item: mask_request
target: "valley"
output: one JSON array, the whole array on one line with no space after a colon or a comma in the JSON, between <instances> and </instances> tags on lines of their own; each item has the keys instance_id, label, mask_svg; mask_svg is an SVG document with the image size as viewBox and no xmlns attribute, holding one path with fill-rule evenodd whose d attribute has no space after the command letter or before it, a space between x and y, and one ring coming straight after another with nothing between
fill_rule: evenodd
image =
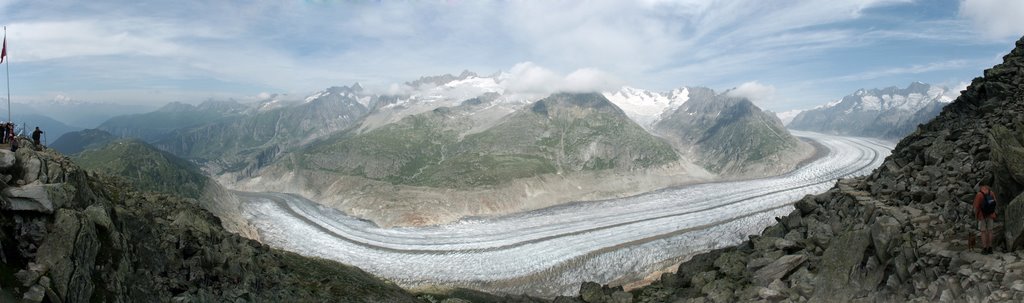
<instances>
[{"instance_id":1,"label":"valley","mask_svg":"<svg viewBox=\"0 0 1024 303\"><path fill-rule=\"evenodd\" d=\"M293 194L275 193L236 192L242 202L243 212L264 243L301 254L329 259L353 265L396 282L405 288L464 287L500 293L521 294L548 297L574 294L580 282L623 283L639 280L649 273L682 261L694 254L738 243L775 222L772 218L790 213L793 202L808 194L820 193L832 187L838 178L865 175L880 165L893 146L891 142L873 139L844 137L793 131L794 135L814 141L828 149L827 154L793 171L776 177L739 181L700 184L661 190L626 198L574 203L502 216L465 218L450 224L428 226L384 228Z\"/></svg>"}]
</instances>

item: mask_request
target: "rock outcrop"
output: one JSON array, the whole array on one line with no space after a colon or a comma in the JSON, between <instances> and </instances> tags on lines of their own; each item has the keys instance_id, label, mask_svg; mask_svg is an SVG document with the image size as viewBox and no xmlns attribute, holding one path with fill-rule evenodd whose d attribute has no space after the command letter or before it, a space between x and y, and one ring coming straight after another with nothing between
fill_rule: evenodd
<instances>
[{"instance_id":1,"label":"rock outcrop","mask_svg":"<svg viewBox=\"0 0 1024 303\"><path fill-rule=\"evenodd\" d=\"M162 194L140 193L120 181L100 175L89 175L66 158L51 150L37 152L26 148L14 153L15 163L0 162L0 172L3 176L0 217L0 301L9 302L20 299L25 302L415 302L420 300L391 283L379 279L354 267L273 249L259 243L225 231L219 220L192 200ZM0 161L10 154L0 151Z\"/></svg>"},{"instance_id":2,"label":"rock outcrop","mask_svg":"<svg viewBox=\"0 0 1024 303\"><path fill-rule=\"evenodd\" d=\"M945 107L940 115L901 141L884 163L869 176L839 181L836 187L823 194L807 197L795 203L793 212L740 245L698 255L679 266L677 273L664 275L660 282L632 291L636 302L733 302L738 301L805 302L1021 302L1024 298L1024 217L1024 135L1024 41L1022 37L1001 64L985 71L984 77L975 79L956 101ZM978 235L972 201L980 183L990 183L997 194L999 218L996 223L995 255L987 255L969 244ZM561 298L566 301L583 299Z\"/></svg>"}]
</instances>

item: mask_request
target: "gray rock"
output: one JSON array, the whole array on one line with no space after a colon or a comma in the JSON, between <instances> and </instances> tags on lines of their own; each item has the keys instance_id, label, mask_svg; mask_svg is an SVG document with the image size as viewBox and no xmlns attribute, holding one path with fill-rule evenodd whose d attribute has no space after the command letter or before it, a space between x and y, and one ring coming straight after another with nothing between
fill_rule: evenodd
<instances>
[{"instance_id":1,"label":"gray rock","mask_svg":"<svg viewBox=\"0 0 1024 303\"><path fill-rule=\"evenodd\" d=\"M813 212L819 208L819 206L813 197L808 196L796 202L794 205L803 215L807 215Z\"/></svg>"},{"instance_id":2,"label":"gray rock","mask_svg":"<svg viewBox=\"0 0 1024 303\"><path fill-rule=\"evenodd\" d=\"M762 286L766 286L776 279L783 279L807 259L806 255L787 255L756 271L752 277L752 281L757 285Z\"/></svg>"},{"instance_id":3,"label":"gray rock","mask_svg":"<svg viewBox=\"0 0 1024 303\"><path fill-rule=\"evenodd\" d=\"M712 302L733 302L733 297L736 286L725 279L711 281L711 282L701 288L701 292L707 296Z\"/></svg>"},{"instance_id":4,"label":"gray rock","mask_svg":"<svg viewBox=\"0 0 1024 303\"><path fill-rule=\"evenodd\" d=\"M626 292L619 290L621 291L616 291L611 294L609 302L614 303L631 303L633 300L633 295L630 293Z\"/></svg>"},{"instance_id":5,"label":"gray rock","mask_svg":"<svg viewBox=\"0 0 1024 303\"><path fill-rule=\"evenodd\" d=\"M747 271L755 271L767 265L772 263L775 259L763 258L754 258L749 261L746 266Z\"/></svg>"},{"instance_id":6,"label":"gray rock","mask_svg":"<svg viewBox=\"0 0 1024 303\"><path fill-rule=\"evenodd\" d=\"M26 293L24 293L23 298L26 302L42 302L45 296L45 290L42 286L38 285L32 285Z\"/></svg>"},{"instance_id":7,"label":"gray rock","mask_svg":"<svg viewBox=\"0 0 1024 303\"><path fill-rule=\"evenodd\" d=\"M584 302L591 303L599 303L603 302L607 299L607 295L605 295L600 284L593 282L583 282L581 286L579 293L581 298Z\"/></svg>"},{"instance_id":8,"label":"gray rock","mask_svg":"<svg viewBox=\"0 0 1024 303\"><path fill-rule=\"evenodd\" d=\"M889 216L879 216L870 229L872 241L874 245L876 255L883 263L889 261L889 251L894 240L900 236L901 224L895 219Z\"/></svg>"},{"instance_id":9,"label":"gray rock","mask_svg":"<svg viewBox=\"0 0 1024 303\"><path fill-rule=\"evenodd\" d=\"M0 152L0 172L8 172L16 165L16 160L15 153L5 149L1 149Z\"/></svg>"},{"instance_id":10,"label":"gray rock","mask_svg":"<svg viewBox=\"0 0 1024 303\"><path fill-rule=\"evenodd\" d=\"M694 275L690 282L693 287L699 289L703 287L709 283L715 280L718 274L718 271L705 271Z\"/></svg>"},{"instance_id":11,"label":"gray rock","mask_svg":"<svg viewBox=\"0 0 1024 303\"><path fill-rule=\"evenodd\" d=\"M1010 249L1015 250L1024 248L1024 192L1013 199L1005 208L1006 216L999 216L1004 222L1004 235Z\"/></svg>"},{"instance_id":12,"label":"gray rock","mask_svg":"<svg viewBox=\"0 0 1024 303\"><path fill-rule=\"evenodd\" d=\"M775 248L781 250L788 251L792 251L792 250L801 248L799 244L797 242L785 239L776 239L774 245Z\"/></svg>"},{"instance_id":13,"label":"gray rock","mask_svg":"<svg viewBox=\"0 0 1024 303\"><path fill-rule=\"evenodd\" d=\"M868 231L863 229L848 232L835 239L829 247L823 253L817 281L815 285L815 292L813 300L824 301L848 301L853 292L858 291L851 286L851 275L864 259L865 252L869 246L871 239Z\"/></svg>"},{"instance_id":14,"label":"gray rock","mask_svg":"<svg viewBox=\"0 0 1024 303\"><path fill-rule=\"evenodd\" d=\"M43 184L38 182L34 182L24 186L18 187L6 187L0 194L9 202L8 209L24 211L33 211L45 213L52 213L57 209L71 201L75 194L75 188L64 183L56 184Z\"/></svg>"},{"instance_id":15,"label":"gray rock","mask_svg":"<svg viewBox=\"0 0 1024 303\"><path fill-rule=\"evenodd\" d=\"M54 290L62 302L88 302L93 292L93 285L91 276L99 246L99 241L95 229L92 224L82 224L82 220L78 217L78 213L72 210L61 209L56 212L56 217L50 234L40 248L36 261L49 269L49 275L54 283Z\"/></svg>"},{"instance_id":16,"label":"gray rock","mask_svg":"<svg viewBox=\"0 0 1024 303\"><path fill-rule=\"evenodd\" d=\"M776 300L782 300L786 296L779 291L764 287L760 287L758 290L758 296L762 299L775 301Z\"/></svg>"},{"instance_id":17,"label":"gray rock","mask_svg":"<svg viewBox=\"0 0 1024 303\"><path fill-rule=\"evenodd\" d=\"M741 252L731 251L733 252L722 253L714 262L714 266L722 273L732 278L737 279L741 277L745 271L747 261L745 256Z\"/></svg>"},{"instance_id":18,"label":"gray rock","mask_svg":"<svg viewBox=\"0 0 1024 303\"><path fill-rule=\"evenodd\" d=\"M678 288L682 283L678 275L674 273L667 272L662 274L660 280L663 287L670 289L674 288Z\"/></svg>"},{"instance_id":19,"label":"gray rock","mask_svg":"<svg viewBox=\"0 0 1024 303\"><path fill-rule=\"evenodd\" d=\"M112 229L113 223L110 218L106 210L103 206L99 205L90 205L84 212L85 217L91 222L96 225L104 228L108 230Z\"/></svg>"},{"instance_id":20,"label":"gray rock","mask_svg":"<svg viewBox=\"0 0 1024 303\"><path fill-rule=\"evenodd\" d=\"M30 155L22 158L24 158L20 163L20 169L22 173L21 180L28 184L40 179L40 175L42 163L40 159L34 156Z\"/></svg>"},{"instance_id":21,"label":"gray rock","mask_svg":"<svg viewBox=\"0 0 1024 303\"><path fill-rule=\"evenodd\" d=\"M444 300L443 300L439 303L471 303L473 302L464 299L458 298L449 298Z\"/></svg>"}]
</instances>

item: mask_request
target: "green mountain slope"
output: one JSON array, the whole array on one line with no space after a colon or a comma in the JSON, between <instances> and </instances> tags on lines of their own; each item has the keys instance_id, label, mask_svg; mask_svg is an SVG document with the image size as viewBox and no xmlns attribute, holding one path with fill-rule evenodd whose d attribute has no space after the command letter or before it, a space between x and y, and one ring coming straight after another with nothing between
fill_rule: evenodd
<instances>
[{"instance_id":1,"label":"green mountain slope","mask_svg":"<svg viewBox=\"0 0 1024 303\"><path fill-rule=\"evenodd\" d=\"M115 136L105 131L97 129L88 129L84 130L66 133L55 140L49 147L57 150L62 153L70 155L75 154L87 149L103 147L107 145L108 143L117 139Z\"/></svg>"},{"instance_id":2,"label":"green mountain slope","mask_svg":"<svg viewBox=\"0 0 1024 303\"><path fill-rule=\"evenodd\" d=\"M165 152L159 150L143 142L133 139L121 139L109 143L103 147L86 150L76 156L75 161L82 167L91 171L121 177L140 189L165 193L191 198L200 198L209 180L194 164Z\"/></svg>"},{"instance_id":3,"label":"green mountain slope","mask_svg":"<svg viewBox=\"0 0 1024 303\"><path fill-rule=\"evenodd\" d=\"M675 111L655 125L655 130L683 146L693 146L696 155L697 163L714 172L727 174L743 172L752 166L768 164L786 156L800 145L799 141L789 133L775 115L762 111L747 99L718 94L708 88L690 88L689 100Z\"/></svg>"},{"instance_id":4,"label":"green mountain slope","mask_svg":"<svg viewBox=\"0 0 1024 303\"><path fill-rule=\"evenodd\" d=\"M175 130L203 125L243 113L248 107L233 101L206 101L196 106L176 102L170 103L155 111L146 113L120 116L114 117L101 124L97 128L108 132L118 137L124 137L137 138L147 142L154 142L160 139L165 135Z\"/></svg>"},{"instance_id":5,"label":"green mountain slope","mask_svg":"<svg viewBox=\"0 0 1024 303\"><path fill-rule=\"evenodd\" d=\"M649 134L633 122L620 110L599 94L573 94L563 93L550 96L504 118L494 126L481 132L462 136L473 125L463 114L473 102L453 108L444 108L404 118L399 122L360 134L342 134L312 145L299 152L293 166L385 181L397 184L456 188L495 185L515 179L553 173L568 173L585 170L629 170L647 168L676 161L678 157L669 144Z\"/></svg>"}]
</instances>

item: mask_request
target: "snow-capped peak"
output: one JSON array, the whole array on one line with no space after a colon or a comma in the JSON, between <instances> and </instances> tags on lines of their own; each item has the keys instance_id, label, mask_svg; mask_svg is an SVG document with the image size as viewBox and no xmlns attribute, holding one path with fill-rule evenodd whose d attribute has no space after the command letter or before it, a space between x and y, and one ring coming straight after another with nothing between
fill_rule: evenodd
<instances>
[{"instance_id":1,"label":"snow-capped peak","mask_svg":"<svg viewBox=\"0 0 1024 303\"><path fill-rule=\"evenodd\" d=\"M620 108L632 119L642 126L649 129L660 120L663 114L667 112L671 112L675 110L689 99L689 92L687 88L680 88L664 94L626 86L615 92L608 92L602 93L606 98Z\"/></svg>"},{"instance_id":2,"label":"snow-capped peak","mask_svg":"<svg viewBox=\"0 0 1024 303\"><path fill-rule=\"evenodd\" d=\"M775 113L777 117L781 120L784 125L787 125L794 120L796 116L803 112L805 110L788 110L790 111L778 112L780 113Z\"/></svg>"}]
</instances>

